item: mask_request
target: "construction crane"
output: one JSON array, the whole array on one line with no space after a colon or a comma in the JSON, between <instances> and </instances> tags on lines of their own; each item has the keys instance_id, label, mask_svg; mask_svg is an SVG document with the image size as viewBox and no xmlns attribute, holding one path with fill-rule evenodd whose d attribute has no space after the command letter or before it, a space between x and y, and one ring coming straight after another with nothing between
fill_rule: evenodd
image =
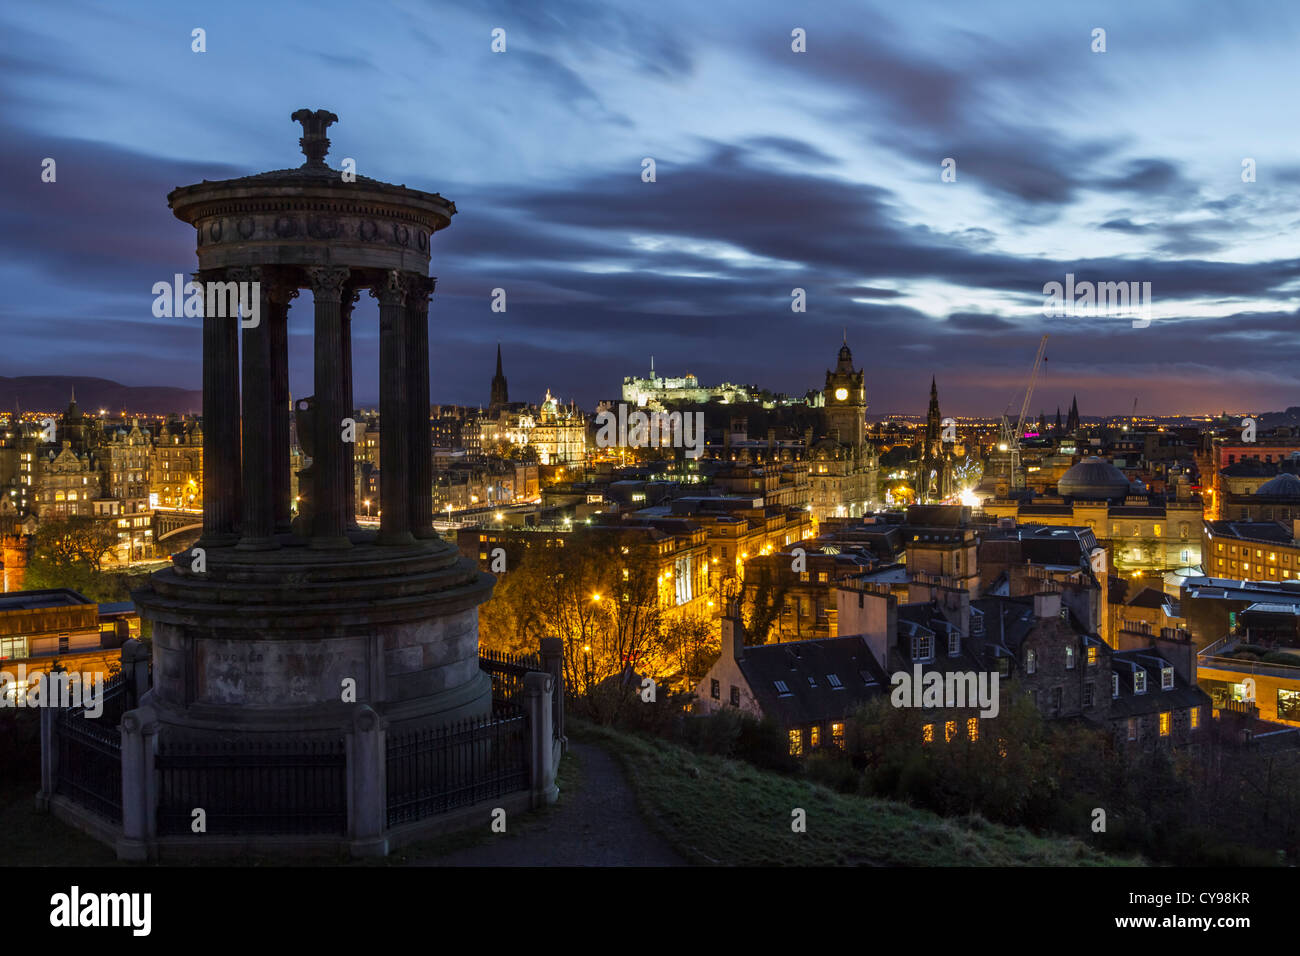
<instances>
[{"instance_id":1,"label":"construction crane","mask_svg":"<svg viewBox=\"0 0 1300 956\"><path fill-rule=\"evenodd\" d=\"M1040 341L1029 381L1027 385L1017 421L1013 429L1005 412L1002 417L999 450L1008 452L1009 458L1009 482L1012 489L1024 488L1024 482L1020 467L1020 440L1024 432L1024 422L1044 356L1048 335L1043 335Z\"/></svg>"}]
</instances>

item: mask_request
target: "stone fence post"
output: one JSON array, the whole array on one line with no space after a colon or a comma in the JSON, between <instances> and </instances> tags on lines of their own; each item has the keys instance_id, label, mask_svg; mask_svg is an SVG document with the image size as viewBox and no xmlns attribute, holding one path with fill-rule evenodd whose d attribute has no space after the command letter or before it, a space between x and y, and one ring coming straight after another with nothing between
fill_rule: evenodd
<instances>
[{"instance_id":1,"label":"stone fence post","mask_svg":"<svg viewBox=\"0 0 1300 956\"><path fill-rule=\"evenodd\" d=\"M120 860L140 861L149 859L155 848L157 811L157 785L155 771L156 738L160 727L155 712L148 706L129 711L123 715L121 723L122 797L122 836L115 847Z\"/></svg>"},{"instance_id":2,"label":"stone fence post","mask_svg":"<svg viewBox=\"0 0 1300 956\"><path fill-rule=\"evenodd\" d=\"M346 736L346 777L348 800L348 823L351 853L354 857L387 856L388 842L385 832L387 823L386 768L386 724L377 712L367 704L359 704L353 712L352 725Z\"/></svg>"},{"instance_id":3,"label":"stone fence post","mask_svg":"<svg viewBox=\"0 0 1300 956\"><path fill-rule=\"evenodd\" d=\"M41 757L41 784L36 799L36 808L42 812L48 812L51 800L54 795L58 769L58 719L62 709L55 707L41 707L39 714L39 726Z\"/></svg>"},{"instance_id":4,"label":"stone fence post","mask_svg":"<svg viewBox=\"0 0 1300 956\"><path fill-rule=\"evenodd\" d=\"M120 654L121 670L128 697L128 710L139 707L144 695L150 688L149 667L150 655L144 644L139 640L132 638L123 643Z\"/></svg>"},{"instance_id":5,"label":"stone fence post","mask_svg":"<svg viewBox=\"0 0 1300 956\"><path fill-rule=\"evenodd\" d=\"M565 696L563 661L563 642L561 638L541 638L541 657L544 669L555 679L552 708L553 722L553 733L561 745L562 752L567 752L567 739L564 726Z\"/></svg>"},{"instance_id":6,"label":"stone fence post","mask_svg":"<svg viewBox=\"0 0 1300 956\"><path fill-rule=\"evenodd\" d=\"M555 681L549 673L533 671L525 674L523 692L524 704L529 716L531 807L536 808L557 802L559 791L555 783L556 767L552 721Z\"/></svg>"}]
</instances>

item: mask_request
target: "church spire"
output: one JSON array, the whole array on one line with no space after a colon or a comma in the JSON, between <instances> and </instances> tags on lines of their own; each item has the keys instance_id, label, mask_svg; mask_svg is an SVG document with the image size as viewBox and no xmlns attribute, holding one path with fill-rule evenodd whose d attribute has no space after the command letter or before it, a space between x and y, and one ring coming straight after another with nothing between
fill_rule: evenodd
<instances>
[{"instance_id":1,"label":"church spire","mask_svg":"<svg viewBox=\"0 0 1300 956\"><path fill-rule=\"evenodd\" d=\"M490 395L490 413L494 413L508 404L508 396L507 381L503 373L501 350L500 344L498 343L497 350L496 373L491 382Z\"/></svg>"}]
</instances>

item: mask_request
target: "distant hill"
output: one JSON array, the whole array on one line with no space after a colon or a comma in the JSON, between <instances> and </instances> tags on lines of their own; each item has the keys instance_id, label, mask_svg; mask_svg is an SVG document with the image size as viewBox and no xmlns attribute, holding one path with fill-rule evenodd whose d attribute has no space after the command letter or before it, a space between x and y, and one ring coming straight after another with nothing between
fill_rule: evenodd
<instances>
[{"instance_id":1,"label":"distant hill","mask_svg":"<svg viewBox=\"0 0 1300 956\"><path fill-rule=\"evenodd\" d=\"M1281 412L1270 412L1262 414L1259 419L1259 428L1266 429L1285 425L1295 427L1300 427L1300 406L1292 406Z\"/></svg>"},{"instance_id":2,"label":"distant hill","mask_svg":"<svg viewBox=\"0 0 1300 956\"><path fill-rule=\"evenodd\" d=\"M84 412L95 413L102 408L112 413L122 412L150 414L187 413L198 414L202 408L201 391L161 386L128 386L102 378L74 376L34 376L0 377L0 411L13 412L16 403L20 411L57 411L66 408L71 392L75 388L78 405Z\"/></svg>"}]
</instances>

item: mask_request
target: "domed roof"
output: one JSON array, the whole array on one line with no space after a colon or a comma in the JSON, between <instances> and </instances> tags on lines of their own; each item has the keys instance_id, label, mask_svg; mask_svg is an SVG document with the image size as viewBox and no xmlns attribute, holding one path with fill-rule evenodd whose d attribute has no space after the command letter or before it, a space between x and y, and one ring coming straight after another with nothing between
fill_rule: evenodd
<instances>
[{"instance_id":1,"label":"domed roof","mask_svg":"<svg viewBox=\"0 0 1300 956\"><path fill-rule=\"evenodd\" d=\"M1284 472L1259 486L1254 494L1258 495L1279 497L1300 498L1300 478L1293 474Z\"/></svg>"},{"instance_id":2,"label":"domed roof","mask_svg":"<svg viewBox=\"0 0 1300 956\"><path fill-rule=\"evenodd\" d=\"M1060 495L1090 500L1108 499L1125 497L1130 491L1130 482L1115 466L1101 458L1093 457L1081 461L1068 469L1058 482L1057 490Z\"/></svg>"}]
</instances>

